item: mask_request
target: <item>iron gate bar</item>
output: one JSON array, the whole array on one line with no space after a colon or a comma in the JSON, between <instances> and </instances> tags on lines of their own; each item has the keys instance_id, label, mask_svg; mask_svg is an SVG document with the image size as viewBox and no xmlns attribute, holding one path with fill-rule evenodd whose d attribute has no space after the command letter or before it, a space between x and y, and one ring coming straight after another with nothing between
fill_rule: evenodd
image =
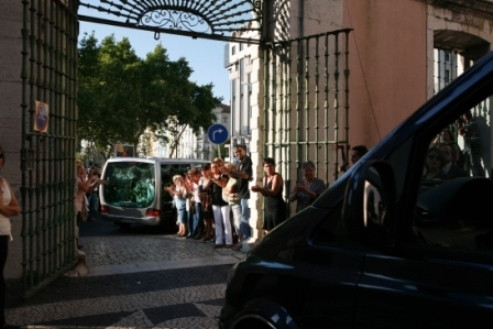
<instances>
[{"instance_id":1,"label":"iron gate bar","mask_svg":"<svg viewBox=\"0 0 493 329\"><path fill-rule=\"evenodd\" d=\"M156 36L160 33L175 34L199 38L257 44L260 43L262 13L263 1L259 0L157 0L151 1L129 0L99 0L92 4L87 1L80 1L79 6L84 7L90 12L100 12L114 19L97 18L95 14L91 16L79 14L79 20L143 30L153 31ZM233 32L244 32L246 31L256 31L260 39L235 37Z\"/></svg>"},{"instance_id":2,"label":"iron gate bar","mask_svg":"<svg viewBox=\"0 0 493 329\"><path fill-rule=\"evenodd\" d=\"M325 131L324 136L326 140L330 139L330 135L329 116L328 112L330 105L328 101L330 92L329 83L330 79L329 64L329 57L330 55L328 50L329 48L329 35L325 35L325 52L324 71L325 69L324 75L325 79L324 86L325 84L324 104L325 118L324 116L325 124ZM325 168L328 168L330 163L328 155L331 150L329 144L325 144L325 151L326 157L324 163ZM328 173L326 178L328 181Z\"/></svg>"}]
</instances>

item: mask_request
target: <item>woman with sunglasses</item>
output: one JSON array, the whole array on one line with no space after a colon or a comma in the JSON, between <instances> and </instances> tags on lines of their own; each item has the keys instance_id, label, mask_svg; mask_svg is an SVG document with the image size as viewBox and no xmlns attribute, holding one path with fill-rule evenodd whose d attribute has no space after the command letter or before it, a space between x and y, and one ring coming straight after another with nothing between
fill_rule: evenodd
<instances>
[{"instance_id":1,"label":"woman with sunglasses","mask_svg":"<svg viewBox=\"0 0 493 329\"><path fill-rule=\"evenodd\" d=\"M10 185L6 179L0 176L0 267L1 265L0 274L0 329L15 328L14 326L5 324L5 289L4 270L8 253L8 244L12 239L10 218L19 215L21 211L19 204ZM0 146L0 171L3 167L5 162L4 150Z\"/></svg>"}]
</instances>

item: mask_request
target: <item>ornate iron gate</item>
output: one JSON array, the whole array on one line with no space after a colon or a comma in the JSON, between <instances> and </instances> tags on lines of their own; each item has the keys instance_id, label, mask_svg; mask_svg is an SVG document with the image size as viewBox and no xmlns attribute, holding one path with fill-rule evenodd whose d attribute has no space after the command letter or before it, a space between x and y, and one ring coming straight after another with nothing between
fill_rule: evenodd
<instances>
[{"instance_id":1,"label":"ornate iron gate","mask_svg":"<svg viewBox=\"0 0 493 329\"><path fill-rule=\"evenodd\" d=\"M317 176L329 184L338 178L340 166L347 161L349 145L348 137L349 133L348 113L349 109L349 83L348 42L350 30L345 29L291 40L274 42L270 45L264 45L264 114L262 139L264 146L264 156L273 157L276 161L278 169L285 179L285 193L288 194L294 184L302 178L301 164L309 160L314 162L317 170Z\"/></svg>"},{"instance_id":2,"label":"ornate iron gate","mask_svg":"<svg viewBox=\"0 0 493 329\"><path fill-rule=\"evenodd\" d=\"M75 188L75 140L77 111L76 107L77 75L77 39L78 35L77 2L69 0L23 0L23 22L22 35L23 39L22 90L22 182L22 198L23 220L21 233L23 246L22 266L23 270L24 295L27 297L76 265L75 244L76 213L74 204Z\"/></svg>"}]
</instances>

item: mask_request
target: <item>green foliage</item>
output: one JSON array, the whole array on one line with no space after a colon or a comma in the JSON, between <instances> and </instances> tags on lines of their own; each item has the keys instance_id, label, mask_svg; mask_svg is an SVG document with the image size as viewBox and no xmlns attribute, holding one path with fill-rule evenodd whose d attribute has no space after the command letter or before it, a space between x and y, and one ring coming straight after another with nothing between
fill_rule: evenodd
<instances>
[{"instance_id":1,"label":"green foliage","mask_svg":"<svg viewBox=\"0 0 493 329\"><path fill-rule=\"evenodd\" d=\"M80 43L79 52L79 88L78 99L79 115L77 128L79 139L85 139L93 142L103 150L116 143L137 144L140 137L148 127L164 140L166 136L163 132L168 130L168 120L171 116L180 126L189 126L197 133L201 127L205 129L215 120L211 110L220 104L221 99L213 96L212 91L213 84L199 86L188 80L193 72L186 60L182 58L175 62L169 60L166 50L160 44L143 60L136 55L127 37L116 43L113 35L104 38L100 45L94 35L86 33Z\"/></svg>"}]
</instances>

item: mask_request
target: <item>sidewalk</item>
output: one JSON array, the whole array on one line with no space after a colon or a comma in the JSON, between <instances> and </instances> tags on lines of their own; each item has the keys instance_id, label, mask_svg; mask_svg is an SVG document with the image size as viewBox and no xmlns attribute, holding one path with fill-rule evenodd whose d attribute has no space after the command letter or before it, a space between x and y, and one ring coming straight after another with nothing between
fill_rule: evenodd
<instances>
[{"instance_id":1,"label":"sidewalk","mask_svg":"<svg viewBox=\"0 0 493 329\"><path fill-rule=\"evenodd\" d=\"M227 274L231 266L245 258L247 254L227 249L214 249L212 244L193 240L185 240L174 235L128 235L124 236L100 236L80 237L80 242L86 255L88 273L84 276L78 276L79 273L69 273L18 307L6 309L7 323L19 325L23 328L105 328L109 329L152 328L217 328L217 320L224 296Z\"/></svg>"},{"instance_id":2,"label":"sidewalk","mask_svg":"<svg viewBox=\"0 0 493 329\"><path fill-rule=\"evenodd\" d=\"M163 270L183 268L216 265L233 264L245 258L247 254L240 252L236 252L229 249L213 249L212 244L194 240L188 240L172 235L163 235L158 238L154 237L145 239L141 236L121 238L117 237L105 237L104 242L99 238L86 237L79 240L83 245L83 251L86 255L88 270L87 276L94 276Z\"/></svg>"}]
</instances>

